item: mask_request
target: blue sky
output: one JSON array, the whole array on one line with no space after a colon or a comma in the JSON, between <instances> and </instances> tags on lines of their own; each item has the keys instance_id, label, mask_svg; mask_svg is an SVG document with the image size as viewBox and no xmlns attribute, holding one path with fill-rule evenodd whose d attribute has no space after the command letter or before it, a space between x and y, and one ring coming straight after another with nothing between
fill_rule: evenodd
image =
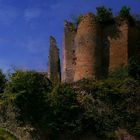
<instances>
[{"instance_id":1,"label":"blue sky","mask_svg":"<svg viewBox=\"0 0 140 140\"><path fill-rule=\"evenodd\" d=\"M49 44L49 35L53 35L56 39L61 52L64 19L73 20L73 16L89 12L95 12L96 7L104 5L108 7L112 8L113 12L117 13L122 6L126 5L131 7L131 13L140 13L140 0L0 0L0 67L5 72L9 69L13 67L27 69L33 69L39 71L46 71L47 69L48 54Z\"/></svg>"}]
</instances>

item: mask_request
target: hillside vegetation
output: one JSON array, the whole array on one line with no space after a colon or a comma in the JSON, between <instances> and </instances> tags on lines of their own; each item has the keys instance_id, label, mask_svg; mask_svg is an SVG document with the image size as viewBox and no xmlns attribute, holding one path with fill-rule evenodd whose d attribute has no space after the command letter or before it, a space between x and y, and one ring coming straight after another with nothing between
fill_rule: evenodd
<instances>
[{"instance_id":1,"label":"hillside vegetation","mask_svg":"<svg viewBox=\"0 0 140 140\"><path fill-rule=\"evenodd\" d=\"M5 88L5 92L0 94L0 100L1 106L5 105L6 107L8 101L10 102L16 115L16 119L20 125L24 125L29 124L38 130L39 130L45 134L46 133L49 138L53 140L57 139L63 135L65 136L65 139L74 139L78 138L81 134L85 134L89 132L95 134L97 138L106 139L116 139L122 135L126 135L140 136L140 83L139 78L129 76L128 69L127 67L120 67L109 75L108 79L99 81L91 81L84 79L78 82L70 84L63 84L53 85L46 77L46 75L42 74L32 71L26 71L18 70L11 74L6 84ZM1 111L0 114L1 115L7 115L6 112Z\"/></svg>"}]
</instances>

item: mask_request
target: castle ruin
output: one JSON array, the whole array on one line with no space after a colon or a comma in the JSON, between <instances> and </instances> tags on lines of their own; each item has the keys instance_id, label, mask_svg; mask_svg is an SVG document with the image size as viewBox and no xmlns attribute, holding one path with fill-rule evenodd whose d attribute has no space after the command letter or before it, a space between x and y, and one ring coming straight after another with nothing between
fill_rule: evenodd
<instances>
[{"instance_id":1,"label":"castle ruin","mask_svg":"<svg viewBox=\"0 0 140 140\"><path fill-rule=\"evenodd\" d=\"M65 21L64 26L64 30L63 43L63 47L64 49L62 51L62 81L64 82L68 82L68 83L74 80L75 67L76 61L75 53L76 49L74 41L75 39L76 33L76 29L74 25L72 23Z\"/></svg>"},{"instance_id":2,"label":"castle ruin","mask_svg":"<svg viewBox=\"0 0 140 140\"><path fill-rule=\"evenodd\" d=\"M82 17L81 21L77 27L71 22L65 21L64 26L64 31L62 51L62 69L61 67L62 75L62 82L71 83L83 79L83 78L88 79L102 79L107 76L109 72L117 68L122 65L127 65L129 59L136 54L140 53L140 24L136 24L132 26L127 22L122 20L115 20L115 23L111 24L106 27L101 27L96 18L92 13L88 13ZM49 72L52 76L56 77L55 75L57 75L59 70L56 69L57 65L55 65L56 59L52 60L53 57L50 55L49 64L50 62L49 71L50 69L50 65L53 72ZM58 53L55 53L57 58L58 60ZM56 45L51 45L54 46ZM50 53L51 55L51 50Z\"/></svg>"},{"instance_id":3,"label":"castle ruin","mask_svg":"<svg viewBox=\"0 0 140 140\"><path fill-rule=\"evenodd\" d=\"M61 74L60 63L59 54L59 50L56 45L56 41L54 37L50 36L50 46L49 50L48 63L48 78L54 83L60 82L61 78Z\"/></svg>"}]
</instances>

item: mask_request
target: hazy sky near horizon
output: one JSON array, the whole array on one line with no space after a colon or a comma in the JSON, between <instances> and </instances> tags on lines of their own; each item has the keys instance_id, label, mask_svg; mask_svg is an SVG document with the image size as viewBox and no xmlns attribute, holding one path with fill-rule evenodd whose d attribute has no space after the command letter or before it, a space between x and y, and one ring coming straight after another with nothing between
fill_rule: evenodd
<instances>
[{"instance_id":1,"label":"hazy sky near horizon","mask_svg":"<svg viewBox=\"0 0 140 140\"><path fill-rule=\"evenodd\" d=\"M78 15L84 13L91 12L95 13L96 7L104 5L104 6L112 8L113 13L117 13L122 6L126 5L130 7L133 14L140 13L140 0L0 0L0 68L6 71L12 67L22 68L27 69L32 69L40 71L46 71L47 69L48 54L49 44L49 36L52 35L56 38L61 53L62 43L63 29L64 19L72 20L74 15Z\"/></svg>"}]
</instances>

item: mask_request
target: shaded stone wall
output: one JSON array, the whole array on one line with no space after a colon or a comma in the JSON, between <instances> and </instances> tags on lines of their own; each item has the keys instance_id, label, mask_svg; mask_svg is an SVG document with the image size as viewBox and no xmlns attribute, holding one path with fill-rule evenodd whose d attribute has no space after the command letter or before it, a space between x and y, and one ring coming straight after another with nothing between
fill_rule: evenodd
<instances>
[{"instance_id":1,"label":"shaded stone wall","mask_svg":"<svg viewBox=\"0 0 140 140\"><path fill-rule=\"evenodd\" d=\"M64 26L64 32L63 41L63 45L62 52L63 50L62 56L63 54L62 59L62 82L66 82L68 83L73 82L75 67L75 62L76 60L75 55L75 51L76 47L75 49L74 39L76 34L76 30L74 24L73 24L69 22L65 21Z\"/></svg>"},{"instance_id":2,"label":"shaded stone wall","mask_svg":"<svg viewBox=\"0 0 140 140\"><path fill-rule=\"evenodd\" d=\"M138 23L137 23L133 25L128 25L128 23L126 22L121 22L121 23L118 27L119 32L117 34L119 35L115 38L113 38L109 37L109 67L109 71L110 71L122 65L127 65L130 58L138 54L140 54L140 24Z\"/></svg>"},{"instance_id":3,"label":"shaded stone wall","mask_svg":"<svg viewBox=\"0 0 140 140\"><path fill-rule=\"evenodd\" d=\"M97 76L98 78L98 71L100 68L101 63L100 59L101 55L100 56L101 50L101 42L99 33L99 29L97 26L96 20L94 15L90 13L84 16L83 16L82 20L79 25L77 31L76 37L75 37L76 55L76 61L75 70L74 81L76 81L80 80L84 78L89 79L95 79Z\"/></svg>"},{"instance_id":4,"label":"shaded stone wall","mask_svg":"<svg viewBox=\"0 0 140 140\"><path fill-rule=\"evenodd\" d=\"M118 26L118 28L119 32L117 37L115 38L113 38L109 37L109 71L111 71L116 68L122 65L127 65L128 63L128 24L124 22L122 22L121 25Z\"/></svg>"},{"instance_id":5,"label":"shaded stone wall","mask_svg":"<svg viewBox=\"0 0 140 140\"><path fill-rule=\"evenodd\" d=\"M50 46L49 53L49 57L48 61L49 59L48 64L48 77L52 82L56 83L60 81L60 63L59 54L59 50L56 45L56 41L54 37L51 36L50 39Z\"/></svg>"}]
</instances>

